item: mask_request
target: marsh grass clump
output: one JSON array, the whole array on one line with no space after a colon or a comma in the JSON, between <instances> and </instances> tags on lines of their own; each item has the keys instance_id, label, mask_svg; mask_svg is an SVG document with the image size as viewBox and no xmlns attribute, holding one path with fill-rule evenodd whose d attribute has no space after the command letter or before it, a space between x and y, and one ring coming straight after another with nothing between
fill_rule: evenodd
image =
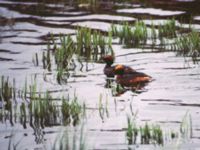
<instances>
[{"instance_id":1,"label":"marsh grass clump","mask_svg":"<svg viewBox=\"0 0 200 150\"><path fill-rule=\"evenodd\" d=\"M127 128L126 135L128 142L128 144L137 144L138 140L140 140L140 143L143 144L154 144L163 145L164 143L163 138L163 132L159 125L155 125L149 126L148 123L144 123L146 124L143 126L138 127L136 124L135 119L131 119L130 117L127 117Z\"/></svg>"},{"instance_id":2,"label":"marsh grass clump","mask_svg":"<svg viewBox=\"0 0 200 150\"><path fill-rule=\"evenodd\" d=\"M141 144L150 144L151 136L151 131L149 130L151 130L148 124L146 123L144 127L140 127L141 142Z\"/></svg>"},{"instance_id":3,"label":"marsh grass clump","mask_svg":"<svg viewBox=\"0 0 200 150\"><path fill-rule=\"evenodd\" d=\"M80 125L82 126L79 128L76 127L76 130L74 127L74 130L70 130L67 128L63 130L65 131L61 131L58 135L55 141L54 141L52 150L59 150L57 149L62 150L85 150L87 149L86 142L86 135L84 125Z\"/></svg>"},{"instance_id":4,"label":"marsh grass clump","mask_svg":"<svg viewBox=\"0 0 200 150\"><path fill-rule=\"evenodd\" d=\"M71 60L73 56L76 51L75 50L74 43L72 39L69 35L67 37L65 36L60 35L60 40L61 44L59 48L58 46L55 52L55 61L57 66L57 70L62 68L63 70L67 70L69 69Z\"/></svg>"},{"instance_id":5,"label":"marsh grass clump","mask_svg":"<svg viewBox=\"0 0 200 150\"><path fill-rule=\"evenodd\" d=\"M103 56L110 53L113 53L112 46L112 35L108 34L110 35L107 37L103 36L101 32L100 34L100 31L94 30L92 33L92 30L88 28L82 27L80 28L78 28L76 37L77 47L76 45L77 53L78 55L86 58L86 61L90 61L91 60L96 62L97 61Z\"/></svg>"},{"instance_id":6,"label":"marsh grass clump","mask_svg":"<svg viewBox=\"0 0 200 150\"><path fill-rule=\"evenodd\" d=\"M11 125L14 125L13 119L14 115L13 117L14 110L13 105L16 100L16 95L15 80L13 80L13 83L10 81L8 77L6 78L3 76L1 76L0 83L0 100L1 106L2 108L0 108L1 109L2 109L1 111L1 116L2 120L5 116L9 116L9 120Z\"/></svg>"},{"instance_id":7,"label":"marsh grass clump","mask_svg":"<svg viewBox=\"0 0 200 150\"><path fill-rule=\"evenodd\" d=\"M94 31L88 28L84 27L79 27L77 30L76 34L75 39L72 39L72 36L68 35L67 36L63 35L60 35L56 42L55 38L51 33L51 37L48 45L47 46L47 51L42 53L42 60L43 68L49 70L47 71L52 71L52 66L54 66L54 61L55 63L55 69L57 72L56 78L58 83L60 84L64 82L65 84L67 81L68 76L69 78L69 72L71 71L75 71L77 66L76 63L79 63L83 68L83 63L81 62L86 62L85 65L86 71L88 71L88 63L91 62L99 62L99 61L102 57L103 56L109 54L113 54L112 45L112 36L111 32L109 32L107 37L103 35L100 31L94 30ZM35 61L34 62L37 64Z\"/></svg>"},{"instance_id":8,"label":"marsh grass clump","mask_svg":"<svg viewBox=\"0 0 200 150\"><path fill-rule=\"evenodd\" d=\"M64 35L60 34L57 38L53 34L49 34L50 37L48 42L46 51L43 51L41 58L42 58L42 63L43 69L47 70L50 73L54 73L55 70L55 77L58 84L66 84L71 74L75 73L77 71L88 71L90 70L89 65L94 62L102 62L102 57L109 54L113 55L114 53L112 47L112 34L110 31L108 34L104 34L101 32L97 30L93 30L89 28L83 27L78 27L77 30L76 35ZM40 56L36 53L33 59L33 62L35 66L39 66L38 56Z\"/></svg>"},{"instance_id":9,"label":"marsh grass clump","mask_svg":"<svg viewBox=\"0 0 200 150\"><path fill-rule=\"evenodd\" d=\"M5 108L6 110L10 110L12 106L12 101L14 93L13 94L14 90L14 89L11 84L8 77L6 80L4 76L2 76L1 79L0 94L0 101L5 104Z\"/></svg>"},{"instance_id":10,"label":"marsh grass clump","mask_svg":"<svg viewBox=\"0 0 200 150\"><path fill-rule=\"evenodd\" d=\"M71 116L73 121L72 122L73 126L75 126L79 123L80 119L80 116L83 111L82 108L83 108L77 101L77 97L76 97L72 100L71 105L71 110L70 108L71 112Z\"/></svg>"},{"instance_id":11,"label":"marsh grass clump","mask_svg":"<svg viewBox=\"0 0 200 150\"><path fill-rule=\"evenodd\" d=\"M169 140L171 143L172 141L170 140L176 140L177 143L185 141L187 141L191 138L193 137L192 121L190 115L187 111L180 124L180 130L175 132L176 131L171 130L170 132L167 132L167 130L163 130L159 125L155 124L149 125L146 121L145 125L141 126L137 126L136 123L135 116L132 117L134 118L127 117L127 122L126 137L129 145L130 144L139 144L137 143L144 144L152 144L162 146Z\"/></svg>"},{"instance_id":12,"label":"marsh grass clump","mask_svg":"<svg viewBox=\"0 0 200 150\"><path fill-rule=\"evenodd\" d=\"M163 25L159 25L158 28L158 36L157 34L159 41L160 39L160 48L164 51L168 49L169 49L168 46L172 47L172 44L170 43L170 39L176 38L177 36L176 28L176 24L175 19L170 19L172 20L167 20L167 22Z\"/></svg>"},{"instance_id":13,"label":"marsh grass clump","mask_svg":"<svg viewBox=\"0 0 200 150\"><path fill-rule=\"evenodd\" d=\"M60 47L56 46L53 46L58 48L54 51L54 58L55 60L57 73L56 78L58 83L60 84L64 82L65 84L67 81L68 76L69 78L69 71L70 71L72 67L71 68L71 63L74 55L76 51L75 50L74 42L70 36L68 34L67 38L66 36L61 36L60 34L60 40L61 44Z\"/></svg>"},{"instance_id":14,"label":"marsh grass clump","mask_svg":"<svg viewBox=\"0 0 200 150\"><path fill-rule=\"evenodd\" d=\"M68 96L68 99L64 99L63 97L62 101L61 110L62 114L62 118L64 125L69 125L70 123L74 124L72 125L75 126L79 123L81 115L82 114L83 116L83 108L85 108L81 106L77 101L77 97L74 97L74 99L70 101Z\"/></svg>"},{"instance_id":15,"label":"marsh grass clump","mask_svg":"<svg viewBox=\"0 0 200 150\"><path fill-rule=\"evenodd\" d=\"M136 144L136 142L138 134L139 129L137 127L134 121L130 119L132 118L128 117L127 118L127 126L128 124L127 128L126 135L128 142L128 144Z\"/></svg>"},{"instance_id":16,"label":"marsh grass clump","mask_svg":"<svg viewBox=\"0 0 200 150\"><path fill-rule=\"evenodd\" d=\"M76 97L73 98L75 99L69 99L69 96L67 99L63 98L60 106L52 97L49 93L50 92L46 92L44 95L40 94L37 96L32 96L32 97L29 104L28 105L28 110L30 114L29 116L31 121L33 121L35 125L36 124L40 125L43 129L46 126L51 126L57 124L71 125L69 124L72 123L74 127L75 126L78 124L81 118L81 115L83 115L83 111L84 107L78 103L78 98Z\"/></svg>"},{"instance_id":17,"label":"marsh grass clump","mask_svg":"<svg viewBox=\"0 0 200 150\"><path fill-rule=\"evenodd\" d=\"M126 22L121 26L123 27L118 27L114 25L111 26L111 31L113 36L115 37L119 37L120 41L121 44L125 44L126 47L139 47L145 45L148 37L147 36L147 28L143 21L136 21L134 25L130 25L130 24Z\"/></svg>"},{"instance_id":18,"label":"marsh grass clump","mask_svg":"<svg viewBox=\"0 0 200 150\"><path fill-rule=\"evenodd\" d=\"M85 105L79 104L77 96L75 96L72 99L68 97L67 99L63 98L53 98L51 94L48 91L44 93L37 90L37 85L36 81L32 84L28 86L26 80L23 90L16 91L15 84L14 80L12 85L7 77L6 80L3 76L1 80L0 95L0 99L2 106L0 113L0 118L7 120L8 118L12 126L19 120L23 127L27 129L27 122L34 130L42 128L42 129L48 126L59 125L71 125L76 126L85 114ZM19 102L15 101L17 98L22 100Z\"/></svg>"},{"instance_id":19,"label":"marsh grass clump","mask_svg":"<svg viewBox=\"0 0 200 150\"><path fill-rule=\"evenodd\" d=\"M42 59L43 69L48 69L46 70L51 71L51 59L50 52L48 49L46 53L44 51L42 54Z\"/></svg>"},{"instance_id":20,"label":"marsh grass clump","mask_svg":"<svg viewBox=\"0 0 200 150\"><path fill-rule=\"evenodd\" d=\"M120 43L125 45L127 47L142 47L146 45L147 45L147 40L151 41L153 48L156 44L156 39L160 40L160 45L162 45L164 49L166 44L166 39L170 39L175 38L177 37L176 24L175 18L170 20L167 20L167 21L164 25L160 25L156 26L152 23L148 28L150 29L148 32L147 27L147 25L142 21L137 21L132 25L126 22L125 21L121 27L111 24L111 30L113 37L119 37Z\"/></svg>"},{"instance_id":21,"label":"marsh grass clump","mask_svg":"<svg viewBox=\"0 0 200 150\"><path fill-rule=\"evenodd\" d=\"M153 125L152 128L152 139L155 144L158 143L156 144L163 145L164 142L163 137L164 139L163 135L163 132L161 128L159 128L161 127L157 125Z\"/></svg>"},{"instance_id":22,"label":"marsh grass clump","mask_svg":"<svg viewBox=\"0 0 200 150\"><path fill-rule=\"evenodd\" d=\"M39 93L39 97L35 100L32 100L30 106L32 106L32 108L28 107L32 110L32 113L34 117L34 121L36 124L40 124L43 129L46 126L50 126L56 124L57 119L58 115L59 109L56 105L52 100L51 96L47 93L42 96Z\"/></svg>"},{"instance_id":23,"label":"marsh grass clump","mask_svg":"<svg viewBox=\"0 0 200 150\"><path fill-rule=\"evenodd\" d=\"M181 36L176 39L175 44L172 50L177 51L177 54L180 55L187 57L192 57L193 61L196 62L197 62L199 57L200 57L200 37L198 32L194 31L192 31L192 32L184 36Z\"/></svg>"},{"instance_id":24,"label":"marsh grass clump","mask_svg":"<svg viewBox=\"0 0 200 150\"><path fill-rule=\"evenodd\" d=\"M166 20L168 21L163 25L160 25L158 28L158 35L159 39L161 39L165 37L166 38L175 38L177 36L176 29L176 22L174 18L170 20Z\"/></svg>"},{"instance_id":25,"label":"marsh grass clump","mask_svg":"<svg viewBox=\"0 0 200 150\"><path fill-rule=\"evenodd\" d=\"M121 28L115 25L112 25L111 28L112 35L115 37L119 37L120 43L124 44L128 47L139 47L143 46L147 43L147 39L150 39L152 42L152 48L154 48L158 39L160 42L159 46L158 44L160 50L167 51L174 51L178 53L176 54L186 57L191 57L194 63L197 63L200 59L200 37L198 32L193 30L192 31L190 26L189 28L185 34L181 33L182 28L180 25L180 29L177 29L176 25L176 21L173 17L173 19L167 21L165 24L156 26L152 23L150 27L150 32L147 32L147 26L141 21L137 21L134 26L129 24L125 21Z\"/></svg>"},{"instance_id":26,"label":"marsh grass clump","mask_svg":"<svg viewBox=\"0 0 200 150\"><path fill-rule=\"evenodd\" d=\"M134 44L137 48L137 46L146 44L147 38L148 38L147 31L147 26L143 23L145 22L139 21L135 23L135 29L133 35L134 35L133 40L134 40Z\"/></svg>"},{"instance_id":27,"label":"marsh grass clump","mask_svg":"<svg viewBox=\"0 0 200 150\"><path fill-rule=\"evenodd\" d=\"M76 126L79 122L81 120L81 116L84 116L84 109L85 107L79 104L77 96L74 96L73 100L68 97L66 100L64 97L62 99L58 98L61 102L62 103L58 103L58 101L53 98L47 90L47 92L43 94L40 92L36 92L36 84L30 86L30 101L27 105L26 110L27 108L27 112L24 108L24 104L22 103L21 109L21 113L23 116L27 114L26 118L29 118L30 124L35 124L39 127L43 128L47 126L58 125L65 124L63 125L68 125L73 124L73 126Z\"/></svg>"}]
</instances>

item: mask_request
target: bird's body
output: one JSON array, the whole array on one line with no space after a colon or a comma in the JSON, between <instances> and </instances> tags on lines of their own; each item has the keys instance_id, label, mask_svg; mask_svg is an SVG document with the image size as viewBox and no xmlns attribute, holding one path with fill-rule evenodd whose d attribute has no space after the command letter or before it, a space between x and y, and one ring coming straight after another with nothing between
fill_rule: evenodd
<instances>
[{"instance_id":1,"label":"bird's body","mask_svg":"<svg viewBox=\"0 0 200 150\"><path fill-rule=\"evenodd\" d=\"M114 70L115 72L116 78L116 82L122 86L125 87L143 87L144 85L152 80L152 76L151 78L150 76L146 74L141 72L137 72L125 73L125 69L123 65L117 65Z\"/></svg>"},{"instance_id":2,"label":"bird's body","mask_svg":"<svg viewBox=\"0 0 200 150\"><path fill-rule=\"evenodd\" d=\"M137 72L129 74L117 75L116 79L117 83L125 87L134 87L140 85L145 85L143 84L147 83L151 81L151 77L146 75L146 74L140 72Z\"/></svg>"}]
</instances>

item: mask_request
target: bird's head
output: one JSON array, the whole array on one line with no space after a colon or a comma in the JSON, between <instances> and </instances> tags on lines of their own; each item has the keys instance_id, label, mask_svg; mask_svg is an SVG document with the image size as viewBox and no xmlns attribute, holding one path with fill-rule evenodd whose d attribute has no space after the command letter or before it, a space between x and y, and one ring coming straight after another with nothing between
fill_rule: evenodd
<instances>
[{"instance_id":1,"label":"bird's head","mask_svg":"<svg viewBox=\"0 0 200 150\"><path fill-rule=\"evenodd\" d=\"M112 65L114 62L114 56L110 55L105 55L107 56L103 56L103 58L102 58L104 62L108 65Z\"/></svg>"}]
</instances>

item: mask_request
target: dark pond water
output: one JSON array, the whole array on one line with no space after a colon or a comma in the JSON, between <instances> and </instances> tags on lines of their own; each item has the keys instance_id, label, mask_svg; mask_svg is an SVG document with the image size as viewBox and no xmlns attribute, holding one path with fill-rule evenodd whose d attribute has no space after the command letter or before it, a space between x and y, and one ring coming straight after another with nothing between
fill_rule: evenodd
<instances>
[{"instance_id":1,"label":"dark pond water","mask_svg":"<svg viewBox=\"0 0 200 150\"><path fill-rule=\"evenodd\" d=\"M147 25L153 24L160 24L171 18L175 17L177 24L181 22L187 28L192 21L192 27L198 31L200 30L200 1L196 0L149 0L142 3L133 1L129 2L118 2L104 1L97 6L92 8L76 4L71 1L43 1L43 2L31 0L22 1L18 0L0 0L0 75L8 77L11 79L15 78L17 89L23 89L25 80L31 84L36 77L38 88L41 92L50 91L55 98L64 96L73 95L75 91L80 102L85 102L87 109L87 120L85 125L86 131L86 144L88 149L161 149L161 147L152 145L135 145L128 147L124 130L127 126L127 115L131 113L130 106L133 112L137 112L137 124L143 125L147 121L151 124L158 124L167 131L179 131L180 125L183 118L186 113L190 114L192 122L191 126L192 134L190 139L186 141L179 140L171 141L169 140L163 149L198 149L200 146L200 73L200 68L198 64L194 64L190 58L185 58L177 56L175 52L153 52L149 49L131 48L125 48L113 40L113 47L116 57L116 63L122 63L130 66L139 71L144 72L152 76L154 80L146 86L144 92L138 94L128 91L122 95L117 97L112 96L111 89L103 87L106 83L106 78L103 72L104 64L96 63L89 64L89 71L81 71L79 69L75 72L76 76L69 78L67 84L58 84L56 80L56 73L48 74L48 71L44 70L41 63L36 67L32 60L37 52L41 61L43 51L47 49L47 38L51 32L55 35L63 34L75 36L77 26L84 26L106 32L110 29L112 23L117 24L121 24L123 20L132 23L138 19L143 19ZM17 145L17 149L51 149L56 138L65 128L64 126L58 126L48 127L39 132L41 135L36 136L36 132L29 125L26 130L19 122L13 126L7 121L0 123L0 141L1 149L8 149L9 136L15 132L12 142ZM107 105L109 114L108 116L104 115L103 120L99 115L99 98L101 94L103 106ZM72 140L71 134L75 131L73 127L68 127L69 134Z\"/></svg>"}]
</instances>

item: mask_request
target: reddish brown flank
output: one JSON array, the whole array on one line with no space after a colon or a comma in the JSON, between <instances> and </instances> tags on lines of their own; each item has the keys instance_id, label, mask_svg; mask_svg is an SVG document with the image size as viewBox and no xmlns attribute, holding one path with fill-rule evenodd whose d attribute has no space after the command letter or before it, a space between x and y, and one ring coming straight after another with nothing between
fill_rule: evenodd
<instances>
[{"instance_id":1,"label":"reddish brown flank","mask_svg":"<svg viewBox=\"0 0 200 150\"><path fill-rule=\"evenodd\" d=\"M144 85L152 80L152 78L146 74L141 72L135 72L137 71L130 73L128 73L128 74L124 72L125 68L123 65L117 65L115 68L115 74L117 75L116 79L117 83L121 85L121 86L128 87L135 87L140 85Z\"/></svg>"}]
</instances>

